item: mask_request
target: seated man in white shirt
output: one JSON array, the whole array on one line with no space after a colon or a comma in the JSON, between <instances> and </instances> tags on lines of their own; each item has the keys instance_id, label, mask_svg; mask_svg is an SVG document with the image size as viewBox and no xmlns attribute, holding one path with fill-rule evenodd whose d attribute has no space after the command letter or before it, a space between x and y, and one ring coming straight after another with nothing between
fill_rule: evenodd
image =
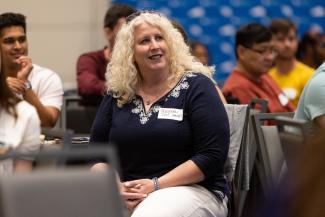
<instances>
[{"instance_id":1,"label":"seated man in white shirt","mask_svg":"<svg viewBox=\"0 0 325 217\"><path fill-rule=\"evenodd\" d=\"M26 20L24 15L13 13L4 13L0 15L0 44L2 52L2 61L3 71L7 76L6 80L10 90L31 104L35 107L40 118L42 127L53 127L56 123L59 117L62 103L63 91L61 80L57 74L51 70L33 64L31 59L28 55L28 46L26 34Z\"/></svg>"}]
</instances>

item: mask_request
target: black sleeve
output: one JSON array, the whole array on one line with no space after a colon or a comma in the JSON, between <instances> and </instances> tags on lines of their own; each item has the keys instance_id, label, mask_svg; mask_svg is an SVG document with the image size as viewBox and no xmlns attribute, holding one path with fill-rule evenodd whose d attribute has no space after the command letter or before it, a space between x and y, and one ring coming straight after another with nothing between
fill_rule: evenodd
<instances>
[{"instance_id":1,"label":"black sleeve","mask_svg":"<svg viewBox=\"0 0 325 217\"><path fill-rule=\"evenodd\" d=\"M201 170L204 174L206 178L223 174L224 166L228 153L230 135L229 134L229 123L225 108L212 81L204 75L198 74L197 78L194 80L187 97L187 105L189 113L191 128L193 132L194 146L194 155L191 159Z\"/></svg>"},{"instance_id":2,"label":"black sleeve","mask_svg":"<svg viewBox=\"0 0 325 217\"><path fill-rule=\"evenodd\" d=\"M90 139L90 143L107 143L109 140L109 135L111 126L112 118L112 105L114 98L110 95L106 95L102 101L100 106L98 110L94 121L91 130Z\"/></svg>"}]
</instances>

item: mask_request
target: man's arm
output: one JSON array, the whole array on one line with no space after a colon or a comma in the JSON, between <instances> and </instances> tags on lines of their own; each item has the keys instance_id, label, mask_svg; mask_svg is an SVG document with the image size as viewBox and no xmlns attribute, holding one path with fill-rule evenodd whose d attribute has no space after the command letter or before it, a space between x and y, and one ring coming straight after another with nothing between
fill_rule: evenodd
<instances>
[{"instance_id":1,"label":"man's arm","mask_svg":"<svg viewBox=\"0 0 325 217\"><path fill-rule=\"evenodd\" d=\"M315 126L319 127L321 129L325 129L325 114L322 115L317 117L312 121L317 125Z\"/></svg>"},{"instance_id":2,"label":"man's arm","mask_svg":"<svg viewBox=\"0 0 325 217\"><path fill-rule=\"evenodd\" d=\"M305 95L303 99L305 108L303 108L303 110L308 112L308 115L316 126L322 129L325 129L325 93L324 95L325 87L324 83L325 81L325 63L323 63L315 72L315 77L314 77L309 81L308 86L304 89Z\"/></svg>"},{"instance_id":3,"label":"man's arm","mask_svg":"<svg viewBox=\"0 0 325 217\"><path fill-rule=\"evenodd\" d=\"M101 73L105 75L105 71L106 65L100 62L100 60L90 54L84 54L79 57L79 58L77 62L77 80L78 90L79 94L83 96L96 95L100 96L103 95L105 88L105 79L99 77Z\"/></svg>"},{"instance_id":4,"label":"man's arm","mask_svg":"<svg viewBox=\"0 0 325 217\"><path fill-rule=\"evenodd\" d=\"M225 104L227 104L227 102L222 92L218 86L216 84L216 88L220 98L221 98L221 101Z\"/></svg>"},{"instance_id":5,"label":"man's arm","mask_svg":"<svg viewBox=\"0 0 325 217\"><path fill-rule=\"evenodd\" d=\"M17 172L27 172L31 171L33 166L33 162L28 160L19 159L14 161L14 171Z\"/></svg>"},{"instance_id":6,"label":"man's arm","mask_svg":"<svg viewBox=\"0 0 325 217\"><path fill-rule=\"evenodd\" d=\"M41 126L44 127L54 127L59 117L60 112L59 109L52 106L44 106L40 101L38 97L34 92L32 89L28 89L25 91L24 98L24 99L36 108L38 114L41 121Z\"/></svg>"},{"instance_id":7,"label":"man's arm","mask_svg":"<svg viewBox=\"0 0 325 217\"><path fill-rule=\"evenodd\" d=\"M36 109L39 117L41 121L41 127L54 127L59 117L60 112L58 108L51 106L44 106L40 99L32 89L28 89L25 85L28 81L28 77L33 69L33 65L31 59L27 56L21 56L16 62L22 66L19 72L17 72L16 78L12 78L8 77L7 82L10 89L15 93L23 96L26 101L33 105Z\"/></svg>"}]
</instances>

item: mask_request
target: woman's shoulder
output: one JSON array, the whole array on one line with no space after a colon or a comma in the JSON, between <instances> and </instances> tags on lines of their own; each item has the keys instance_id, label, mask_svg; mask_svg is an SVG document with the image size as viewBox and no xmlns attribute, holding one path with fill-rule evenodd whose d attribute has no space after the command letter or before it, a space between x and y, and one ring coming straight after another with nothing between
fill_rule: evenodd
<instances>
[{"instance_id":1,"label":"woman's shoulder","mask_svg":"<svg viewBox=\"0 0 325 217\"><path fill-rule=\"evenodd\" d=\"M6 112L2 114L6 124L6 127L12 127L12 129L17 129L29 127L34 126L39 126L40 128L40 121L39 117L35 108L27 102L25 101L19 101L15 106L15 110L17 115L17 119L12 115L7 112Z\"/></svg>"},{"instance_id":2,"label":"woman's shoulder","mask_svg":"<svg viewBox=\"0 0 325 217\"><path fill-rule=\"evenodd\" d=\"M190 78L194 80L210 80L211 82L211 79L206 75L200 72L191 71L187 71L184 73L184 77L185 76L188 78Z\"/></svg>"},{"instance_id":3,"label":"woman's shoulder","mask_svg":"<svg viewBox=\"0 0 325 217\"><path fill-rule=\"evenodd\" d=\"M104 109L109 108L113 105L117 103L117 101L112 92L109 92L105 94L102 100L101 104L101 108Z\"/></svg>"},{"instance_id":4,"label":"woman's shoulder","mask_svg":"<svg viewBox=\"0 0 325 217\"><path fill-rule=\"evenodd\" d=\"M104 96L102 102L109 102L114 101L115 98L114 97L112 92L107 92Z\"/></svg>"},{"instance_id":5,"label":"woman's shoulder","mask_svg":"<svg viewBox=\"0 0 325 217\"><path fill-rule=\"evenodd\" d=\"M183 77L184 80L188 80L192 85L197 84L199 85L204 84L210 84L214 85L214 84L213 80L206 75L202 73L198 72L193 72L189 71L191 72L186 72L184 76Z\"/></svg>"}]
</instances>

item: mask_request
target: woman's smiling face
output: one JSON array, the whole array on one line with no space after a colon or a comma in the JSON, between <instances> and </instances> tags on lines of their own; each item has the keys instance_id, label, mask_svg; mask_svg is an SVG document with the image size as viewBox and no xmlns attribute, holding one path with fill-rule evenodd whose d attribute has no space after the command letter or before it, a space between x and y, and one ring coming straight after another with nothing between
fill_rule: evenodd
<instances>
[{"instance_id":1,"label":"woman's smiling face","mask_svg":"<svg viewBox=\"0 0 325 217\"><path fill-rule=\"evenodd\" d=\"M141 73L149 73L153 71L162 71L169 70L169 50L166 42L162 32L158 27L151 25L147 23L143 23L135 27L134 34L134 58L136 62Z\"/></svg>"}]
</instances>

